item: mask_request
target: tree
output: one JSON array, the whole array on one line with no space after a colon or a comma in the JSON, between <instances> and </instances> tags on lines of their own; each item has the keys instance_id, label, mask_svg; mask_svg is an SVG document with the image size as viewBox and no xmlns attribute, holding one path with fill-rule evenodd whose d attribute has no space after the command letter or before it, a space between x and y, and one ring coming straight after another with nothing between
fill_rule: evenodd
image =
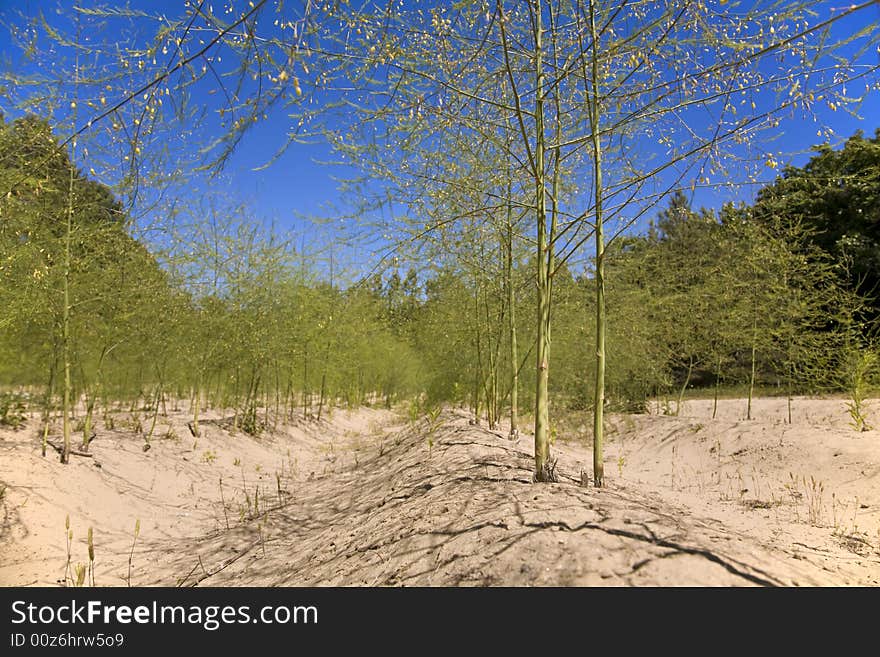
<instances>
[{"instance_id":1,"label":"tree","mask_svg":"<svg viewBox=\"0 0 880 657\"><path fill-rule=\"evenodd\" d=\"M860 131L848 139L841 150L833 150L829 144L814 147L815 154L803 167L787 166L772 184L761 189L754 207L755 220L766 222L788 222L802 225L808 236L809 244L817 246L841 265L848 260L852 286L860 294L875 297L880 285L880 128L873 138L865 138ZM875 318L880 312L875 302L871 302L872 314Z\"/></svg>"},{"instance_id":2,"label":"tree","mask_svg":"<svg viewBox=\"0 0 880 657\"><path fill-rule=\"evenodd\" d=\"M50 398L57 378L61 380L63 436L62 461L67 462L71 447L71 418L80 392L85 392L87 401L82 444L86 446L91 436L92 415L106 357L124 340L123 333L132 327L132 318L144 319L140 311L169 289L167 279L154 258L126 232L126 217L119 202L107 188L84 176L57 146L57 140L46 122L32 116L0 124L0 157L3 180L32 180L31 184L19 184L7 198L2 211L9 220L2 222L4 268L0 296L10 303L4 321L9 327L7 348L22 354L9 377L20 378L23 369L48 372Z\"/></svg>"}]
</instances>

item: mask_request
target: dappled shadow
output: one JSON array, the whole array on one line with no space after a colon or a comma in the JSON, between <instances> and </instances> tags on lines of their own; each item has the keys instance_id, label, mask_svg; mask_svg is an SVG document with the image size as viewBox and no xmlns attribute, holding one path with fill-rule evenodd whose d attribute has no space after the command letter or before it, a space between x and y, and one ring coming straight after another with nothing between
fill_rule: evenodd
<instances>
[{"instance_id":1,"label":"dappled shadow","mask_svg":"<svg viewBox=\"0 0 880 657\"><path fill-rule=\"evenodd\" d=\"M764 560L708 548L707 521L697 525L675 511L625 489L585 489L568 479L556 484L532 484L533 458L520 447L493 432L466 424L466 419L446 411L433 425L422 420L389 437L381 449L376 444L363 448L359 464L307 480L287 480L288 496L255 518L196 540L181 542L169 559L178 581L156 581L168 585L444 585L578 585L604 583L639 584L650 570L658 581L693 584L774 586L792 581L768 574ZM705 562L700 568L682 561L691 558Z\"/></svg>"}]
</instances>

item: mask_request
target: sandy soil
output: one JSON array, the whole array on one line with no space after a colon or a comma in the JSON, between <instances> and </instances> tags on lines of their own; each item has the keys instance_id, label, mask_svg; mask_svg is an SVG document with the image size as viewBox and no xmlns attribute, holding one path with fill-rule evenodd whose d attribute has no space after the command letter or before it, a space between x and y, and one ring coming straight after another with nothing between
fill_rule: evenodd
<instances>
[{"instance_id":1,"label":"sandy soil","mask_svg":"<svg viewBox=\"0 0 880 657\"><path fill-rule=\"evenodd\" d=\"M94 528L96 585L127 585L129 559L137 520L141 525L132 560L131 584L136 585L153 576L161 552L175 549L175 541L198 538L246 522L265 508L282 503L291 483L332 470L338 449L356 456L360 441L371 440L395 417L389 411L365 409L352 413L337 410L330 421L301 421L255 439L242 432L229 433L229 418L210 411L200 420L200 436L194 439L187 425L191 415L170 411L167 418L160 417L149 451L143 451L144 440L127 427L128 414L116 415L115 430L106 430L98 420L97 437L90 445L91 457L73 456L65 467L52 449L42 458L36 418L18 432L0 428L0 488L7 486L2 500L2 525L0 529L0 585L63 585L67 568L66 516L74 535L71 550L71 565L88 562L86 539L89 526ZM74 447L82 439L79 433L74 436ZM49 440L60 445L59 436Z\"/></svg>"},{"instance_id":2,"label":"sandy soil","mask_svg":"<svg viewBox=\"0 0 880 657\"><path fill-rule=\"evenodd\" d=\"M559 484L534 484L531 438L510 442L504 433L470 425L465 413L453 409L410 425L384 410L335 411L329 420L301 422L257 439L229 431L219 415L208 415L198 441L189 434L183 413L170 413L148 453L130 430L99 430L90 458L74 456L68 467L40 454L35 422L20 431L0 430L0 480L5 486L0 533L0 585L63 585L68 561L64 521L69 513L73 537L71 564L87 562L86 531L94 527L96 585L126 585L135 521L142 525L132 558L130 584L171 586L370 585L877 585L880 581L880 431L854 432L848 425L843 401L797 398L789 425L785 400L761 399L755 401L752 420L744 420L745 401L723 400L713 421L711 402L689 401L677 417L658 415L610 416L605 489L581 486L581 472L592 464L585 426L562 424L555 447Z\"/></svg>"}]
</instances>

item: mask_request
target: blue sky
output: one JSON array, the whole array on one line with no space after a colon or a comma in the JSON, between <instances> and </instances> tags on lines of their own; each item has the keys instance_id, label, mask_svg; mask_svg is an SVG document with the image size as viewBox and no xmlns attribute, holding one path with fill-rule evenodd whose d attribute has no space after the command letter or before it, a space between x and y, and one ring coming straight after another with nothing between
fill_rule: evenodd
<instances>
[{"instance_id":1,"label":"blue sky","mask_svg":"<svg viewBox=\"0 0 880 657\"><path fill-rule=\"evenodd\" d=\"M317 232L303 217L333 217L335 206L346 209L346 203L340 199L334 177L348 177L354 174L353 168L327 165L319 162L336 159L326 145L294 144L269 167L258 171L253 170L266 163L283 142L291 122L283 107L275 107L267 116L248 131L230 159L221 177L215 180L199 179L188 188L198 194L198 185L220 187L232 199L249 205L254 216L300 234ZM824 140L816 134L817 124L795 116L782 119L778 129L778 137L771 143L752 144L755 149L772 152L781 164L792 163L800 166L808 159L810 147ZM860 128L869 136L880 126L880 92L872 91L858 111L861 119L840 111L832 113L824 105L817 108L820 120L831 125L839 138L846 138ZM67 20L75 3L55 0L0 0L0 17L7 24L17 25L16 12L33 17L44 11L51 22ZM699 190L694 195L694 206L719 207L724 200L750 200L757 190L752 187L740 187L734 190L709 189ZM128 7L147 9L150 13L178 17L185 15L183 0L131 0ZM834 26L834 34L841 35L858 31L867 21L880 19L880 3L873 9L850 17ZM5 59L10 57L14 68L20 61L5 32L0 32L0 51ZM205 85L193 87L193 101L217 108L217 97L208 97ZM817 22L828 16L843 2L816 2ZM146 26L144 33L132 32L125 36L131 44L153 32ZM877 62L880 55L876 51L868 53L863 61ZM115 34L94 35L97 41L118 38ZM771 181L775 171L767 168L760 177ZM0 109L14 117L17 112L0 104ZM83 0L82 6L89 7L95 4ZM70 54L58 52L59 59ZM246 3L236 1L236 6L243 7ZM219 8L225 0L215 0ZM33 64L23 68L29 73ZM109 4L118 8L121 3Z\"/></svg>"},{"instance_id":2,"label":"blue sky","mask_svg":"<svg viewBox=\"0 0 880 657\"><path fill-rule=\"evenodd\" d=\"M215 178L197 176L185 182L186 193L197 194L203 190L209 193L222 192L222 202L247 205L252 216L283 231L293 231L300 245L304 234L307 240L325 241L327 230L319 231L307 218L335 216L333 206L339 203L336 177L351 177L353 169L318 163L337 159L326 144L295 144L268 167L261 168L279 148L290 125L283 107L268 114L268 120L251 127L222 172ZM72 2L68 0L0 0L0 19L13 30L22 30L28 22L43 13L50 24L58 27L68 35L74 34L73 6L143 9L153 15L179 18L185 15L184 0L133 0L127 3ZM52 47L55 60L43 56L35 63L25 59L9 38L7 29L0 31L0 53L11 71L52 76L56 69L72 70L72 50ZM181 133L176 146L173 124L165 143L180 153L186 151L189 135L205 141L216 126L215 113L220 104L213 84L205 83L192 87L192 102L210 107L207 122L214 121L211 127L187 125L187 137ZM128 21L110 19L111 29L101 33L83 35L94 45L119 39L126 48L148 44L156 29L152 21ZM81 146L77 162L84 169L97 168L95 177L109 183L114 175L115 155L126 150L117 148L112 156L105 158L110 165L102 168L96 158L83 157ZM50 122L56 125L56 135L66 137L71 131L70 114L66 100L57 104ZM0 110L9 117L16 117L21 111L0 99ZM96 132L92 137L93 153L106 140ZM88 147L91 135L85 134L80 143ZM113 31L118 25L125 25L126 32L122 34ZM40 48L49 48L48 39L39 39ZM111 90L106 99L110 105L116 100ZM219 13L223 0L217 0L215 10Z\"/></svg>"}]
</instances>

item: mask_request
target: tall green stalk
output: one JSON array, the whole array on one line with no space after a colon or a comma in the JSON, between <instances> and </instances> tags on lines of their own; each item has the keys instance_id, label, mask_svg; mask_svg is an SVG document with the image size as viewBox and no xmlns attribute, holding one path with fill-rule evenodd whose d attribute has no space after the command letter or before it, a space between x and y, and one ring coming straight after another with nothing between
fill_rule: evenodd
<instances>
[{"instance_id":1,"label":"tall green stalk","mask_svg":"<svg viewBox=\"0 0 880 657\"><path fill-rule=\"evenodd\" d=\"M753 399L756 374L756 357L758 333L757 320L758 311L757 300L754 306L753 325L752 330L751 361L747 408L747 420L752 420L752 403Z\"/></svg>"},{"instance_id":2,"label":"tall green stalk","mask_svg":"<svg viewBox=\"0 0 880 657\"><path fill-rule=\"evenodd\" d=\"M73 139L68 185L65 240L63 267L62 354L64 374L62 412L63 434L63 446L60 458L61 463L68 464L71 448L71 359L70 312L71 308L70 297L70 278L72 266L72 257L71 250L74 208L74 190L76 166L76 156L77 140ZM79 57L77 52L75 68L74 90L78 86L79 67L78 63ZM75 100L72 104L73 110L73 125L76 125L77 108Z\"/></svg>"},{"instance_id":3,"label":"tall green stalk","mask_svg":"<svg viewBox=\"0 0 880 657\"><path fill-rule=\"evenodd\" d=\"M538 284L536 370L535 430L535 457L536 479L542 481L547 479L550 456L549 443L549 361L550 279L547 264L548 253L551 248L547 236L546 184L544 166L545 145L544 132L544 80L542 38L542 6L539 0L535 5L535 29L534 33L536 78L535 109L536 138L535 159Z\"/></svg>"},{"instance_id":4,"label":"tall green stalk","mask_svg":"<svg viewBox=\"0 0 880 657\"><path fill-rule=\"evenodd\" d=\"M535 204L537 272L537 325L536 350L535 429L535 480L544 481L554 478L549 458L549 336L551 291L549 263L553 245L547 234L546 183L544 164L545 141L543 48L542 43L542 3L538 0L533 0L530 9L534 16L533 30L535 71L536 75L534 120L535 146L534 153L530 147L530 133L526 126L526 114L522 108L515 77L509 57L509 46L505 25L506 19L502 0L496 0L506 73L511 87L518 125L528 157L535 188Z\"/></svg>"},{"instance_id":5,"label":"tall green stalk","mask_svg":"<svg viewBox=\"0 0 880 657\"><path fill-rule=\"evenodd\" d=\"M589 9L592 47L591 64L591 93L589 97L590 123L593 154L595 209L596 309L596 359L593 430L593 458L594 486L600 487L604 486L603 444L604 440L605 362L606 315L605 300L605 270L604 266L605 250L603 202L602 153L599 132L599 70L598 33L596 27L594 1L590 0Z\"/></svg>"},{"instance_id":6,"label":"tall green stalk","mask_svg":"<svg viewBox=\"0 0 880 657\"><path fill-rule=\"evenodd\" d=\"M515 310L515 302L513 284L513 236L511 190L511 182L508 178L507 193L507 220L506 261L505 282L507 287L510 347L511 379L510 407L510 426L509 439L514 440L519 438L518 417L518 355Z\"/></svg>"},{"instance_id":7,"label":"tall green stalk","mask_svg":"<svg viewBox=\"0 0 880 657\"><path fill-rule=\"evenodd\" d=\"M690 356L687 370L684 382L679 392L676 408L676 416L680 415L681 408L687 388L690 382L692 376L694 364L694 357Z\"/></svg>"},{"instance_id":8,"label":"tall green stalk","mask_svg":"<svg viewBox=\"0 0 880 657\"><path fill-rule=\"evenodd\" d=\"M714 390L713 402L712 419L716 419L720 384L721 377L722 361L722 357L719 352L716 371Z\"/></svg>"}]
</instances>

